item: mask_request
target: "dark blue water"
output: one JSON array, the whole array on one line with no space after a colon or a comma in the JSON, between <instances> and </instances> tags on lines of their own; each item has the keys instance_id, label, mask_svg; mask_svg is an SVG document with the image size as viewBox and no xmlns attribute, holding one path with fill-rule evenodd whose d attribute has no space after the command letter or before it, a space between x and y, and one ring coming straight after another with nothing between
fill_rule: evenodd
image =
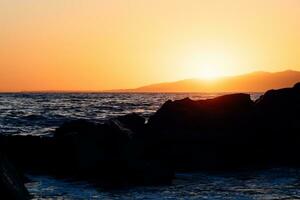
<instances>
[{"instance_id":1,"label":"dark blue water","mask_svg":"<svg viewBox=\"0 0 300 200\"><path fill-rule=\"evenodd\" d=\"M41 176L31 176L31 182L26 185L29 190L35 199L246 199L300 199L300 170L294 169L285 169L281 168L262 171L237 173L231 174L210 174L206 173L186 174L178 174L172 185L155 187L145 187L125 188L118 190L109 191L97 188L84 182L77 182L65 180L58 180L51 177ZM0 134L44 135L52 134L53 130L64 122L75 119L87 119L100 122L109 118L120 115L135 112L147 117L154 113L167 99L180 99L185 97L189 97L193 99L208 99L222 94L112 94L90 93L38 94L33 94L17 93L15 94L0 94ZM251 98L255 100L261 95L259 94L251 94Z\"/></svg>"},{"instance_id":2,"label":"dark blue water","mask_svg":"<svg viewBox=\"0 0 300 200\"><path fill-rule=\"evenodd\" d=\"M116 190L104 190L100 188L96 188L84 182L73 182L58 180L48 177L32 177L34 181L28 184L27 187L31 193L35 195L35 199L116 199L120 200L143 199L154 199L171 200L180 199L221 200L225 199L232 200L269 200L280 199L285 200L300 199L300 170L292 169L281 169L273 169L262 171L237 173L233 174L214 174L200 173L178 174L172 185L167 186L145 187L127 188Z\"/></svg>"}]
</instances>

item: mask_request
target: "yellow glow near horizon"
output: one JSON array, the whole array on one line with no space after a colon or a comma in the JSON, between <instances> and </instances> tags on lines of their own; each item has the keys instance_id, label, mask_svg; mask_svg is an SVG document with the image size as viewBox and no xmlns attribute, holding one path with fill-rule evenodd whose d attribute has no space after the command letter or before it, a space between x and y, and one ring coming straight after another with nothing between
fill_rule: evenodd
<instances>
[{"instance_id":1,"label":"yellow glow near horizon","mask_svg":"<svg viewBox=\"0 0 300 200\"><path fill-rule=\"evenodd\" d=\"M287 69L300 70L300 0L162 0L45 0L41 1L33 0L0 0L0 91L73 90L100 90L126 88L133 88L153 83L174 81L191 78L211 79L223 76L241 74L256 71L282 71Z\"/></svg>"},{"instance_id":2,"label":"yellow glow near horizon","mask_svg":"<svg viewBox=\"0 0 300 200\"><path fill-rule=\"evenodd\" d=\"M204 79L205 80L214 80L219 78L225 75L219 74L217 70L215 70L213 66L206 66L208 67L204 67L200 72L200 78Z\"/></svg>"},{"instance_id":3,"label":"yellow glow near horizon","mask_svg":"<svg viewBox=\"0 0 300 200\"><path fill-rule=\"evenodd\" d=\"M202 50L187 51L187 55L183 58L182 62L182 66L185 66L190 69L194 75L194 78L209 80L217 79L217 78L225 76L236 73L230 70L233 66L238 65L240 57L235 57L231 54L229 50L214 48L208 48L201 51Z\"/></svg>"}]
</instances>

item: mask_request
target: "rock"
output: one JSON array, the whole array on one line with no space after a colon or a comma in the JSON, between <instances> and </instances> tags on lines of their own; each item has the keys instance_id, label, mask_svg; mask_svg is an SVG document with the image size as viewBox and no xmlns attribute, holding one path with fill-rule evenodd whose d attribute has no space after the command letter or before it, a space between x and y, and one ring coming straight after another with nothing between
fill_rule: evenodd
<instances>
[{"instance_id":1,"label":"rock","mask_svg":"<svg viewBox=\"0 0 300 200\"><path fill-rule=\"evenodd\" d=\"M38 172L36 171L47 171L53 168L54 160L55 145L53 138L34 136L0 136L0 145L7 156L9 157L11 162L17 167L22 170Z\"/></svg>"},{"instance_id":2,"label":"rock","mask_svg":"<svg viewBox=\"0 0 300 200\"><path fill-rule=\"evenodd\" d=\"M271 157L274 161L284 163L296 165L300 165L300 160L298 156L300 141L300 134L299 136L300 128L300 114L300 91L299 89L300 83L298 83L292 88L285 88L276 90L272 90L268 91L258 99L255 103L256 108L259 113L259 124L261 135L260 140L263 141L265 147L265 152L269 152L268 153L267 157Z\"/></svg>"},{"instance_id":3,"label":"rock","mask_svg":"<svg viewBox=\"0 0 300 200\"><path fill-rule=\"evenodd\" d=\"M82 120L66 123L56 130L54 137L57 143L57 157L59 157L60 163L59 161L60 166L56 166L60 171L62 168L65 173L78 174L81 176L95 176L97 175L101 177L108 176L112 178L117 178L119 175L115 169L124 166L125 160L124 161L123 151L127 144L129 139L128 133L120 129L117 125L112 123L106 124L97 124Z\"/></svg>"},{"instance_id":4,"label":"rock","mask_svg":"<svg viewBox=\"0 0 300 200\"><path fill-rule=\"evenodd\" d=\"M299 91L300 84L298 83L292 88L287 88L276 90L272 90L268 91L258 99L255 103L256 109L260 112L260 117L265 127L272 131L281 135L281 137L283 132L287 132L286 135L292 134L297 128L299 124L300 120L300 89Z\"/></svg>"},{"instance_id":5,"label":"rock","mask_svg":"<svg viewBox=\"0 0 300 200\"><path fill-rule=\"evenodd\" d=\"M299 82L295 84L293 88L297 91L300 92L300 82Z\"/></svg>"},{"instance_id":6,"label":"rock","mask_svg":"<svg viewBox=\"0 0 300 200\"><path fill-rule=\"evenodd\" d=\"M182 132L182 128L186 132L194 130L198 131L204 129L216 127L216 125L220 126L227 125L224 121L225 120L226 122L231 121L236 124L230 124L232 127L239 126L239 124L232 120L239 119L242 117L247 117L249 113L253 110L254 104L250 99L250 95L244 94L234 94L232 95L227 95L219 97L213 99L205 100L194 101L188 98L181 100L173 101L167 101L154 115L150 117L149 122L149 127L159 129L159 131L166 128L167 130L178 131Z\"/></svg>"},{"instance_id":7,"label":"rock","mask_svg":"<svg viewBox=\"0 0 300 200\"><path fill-rule=\"evenodd\" d=\"M194 101L187 98L182 100L172 101L167 101L154 115L150 117L148 125L149 131L155 135L156 142L153 143L156 149L152 156L157 156L162 152L169 152L168 157L178 170L203 169L223 169L228 168L232 169L238 167L246 166L289 165L300 165L300 160L297 155L299 151L300 141L300 114L300 94L299 89L300 83L298 83L292 88L287 88L267 91L258 101L252 102L249 95L245 94L237 94L221 96L213 99Z\"/></svg>"},{"instance_id":8,"label":"rock","mask_svg":"<svg viewBox=\"0 0 300 200\"><path fill-rule=\"evenodd\" d=\"M300 109L300 83L298 83L292 88L285 88L277 90L270 90L268 91L263 95L255 102L256 106L257 107L263 112L265 113L262 113L271 116L269 117L274 117L278 114L280 114L278 117L282 120L286 119L281 116L284 115L288 115L284 117L292 118L297 117L297 115Z\"/></svg>"},{"instance_id":9,"label":"rock","mask_svg":"<svg viewBox=\"0 0 300 200\"><path fill-rule=\"evenodd\" d=\"M124 127L131 130L136 133L142 131L145 126L145 118L142 117L135 113L130 113L132 114L129 114L121 116L112 119L110 120L114 121L118 123L121 123L123 127Z\"/></svg>"},{"instance_id":10,"label":"rock","mask_svg":"<svg viewBox=\"0 0 300 200\"><path fill-rule=\"evenodd\" d=\"M251 125L254 113L254 102L252 102L248 94L235 94L231 95L227 95L207 100L194 101L188 98L181 100L166 102L149 120L148 126L150 130L160 137L165 135L167 139L182 141L191 141L195 142L199 140L202 141L219 139L225 139L235 137L240 137L240 132L245 132L244 128Z\"/></svg>"},{"instance_id":11,"label":"rock","mask_svg":"<svg viewBox=\"0 0 300 200\"><path fill-rule=\"evenodd\" d=\"M29 193L28 192L24 185L24 183L21 177L11 163L9 163L7 159L0 152L0 198L3 199L21 200L25 200L30 199Z\"/></svg>"},{"instance_id":12,"label":"rock","mask_svg":"<svg viewBox=\"0 0 300 200\"><path fill-rule=\"evenodd\" d=\"M90 179L98 183L113 186L123 184L153 184L170 182L174 176L174 171L170 168L166 167L163 162L156 160L150 162L143 154L139 144L140 140L131 136L135 134L134 130L140 130L145 120L134 114L121 117L116 119L112 119L103 124L97 124L85 121L74 121L65 124L56 130L54 137L58 144L59 168L63 168L64 173L78 174L79 176Z\"/></svg>"},{"instance_id":13,"label":"rock","mask_svg":"<svg viewBox=\"0 0 300 200\"><path fill-rule=\"evenodd\" d=\"M240 150L249 148L248 140L251 136L251 126L254 120L254 102L250 100L250 95L246 94L235 94L218 97L213 99L194 101L188 98L182 100L172 101L167 101L154 115L150 117L148 126L150 131L155 135L158 142L155 144L156 150L155 154L159 155L163 152L168 152L168 160L175 165L176 169L183 170L209 168L211 169L217 167L223 168L227 165L236 164L236 159L241 156L239 152Z\"/></svg>"}]
</instances>

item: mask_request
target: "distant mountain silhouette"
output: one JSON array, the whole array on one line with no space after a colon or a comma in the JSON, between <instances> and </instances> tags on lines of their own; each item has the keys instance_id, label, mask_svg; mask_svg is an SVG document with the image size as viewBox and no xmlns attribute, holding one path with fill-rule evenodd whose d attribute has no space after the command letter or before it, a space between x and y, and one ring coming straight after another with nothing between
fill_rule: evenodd
<instances>
[{"instance_id":1,"label":"distant mountain silhouette","mask_svg":"<svg viewBox=\"0 0 300 200\"><path fill-rule=\"evenodd\" d=\"M296 71L288 70L287 71L277 72L273 73L260 71L238 76L232 76L224 77L214 80L188 79L175 82L171 82L154 84L141 87L133 89L115 90L105 91L108 92L260 92L265 91L269 89L276 89L290 86L300 81L300 72Z\"/></svg>"}]
</instances>

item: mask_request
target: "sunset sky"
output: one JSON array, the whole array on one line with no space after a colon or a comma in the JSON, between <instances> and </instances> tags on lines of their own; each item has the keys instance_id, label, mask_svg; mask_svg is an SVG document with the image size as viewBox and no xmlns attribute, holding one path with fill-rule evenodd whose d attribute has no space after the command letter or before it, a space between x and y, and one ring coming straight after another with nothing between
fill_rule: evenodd
<instances>
[{"instance_id":1,"label":"sunset sky","mask_svg":"<svg viewBox=\"0 0 300 200\"><path fill-rule=\"evenodd\" d=\"M288 69L300 70L300 0L294 0L0 0L0 91L73 90L100 90L124 88L132 88L152 83L177 80L189 78L208 78L220 76L241 74L256 71L280 71Z\"/></svg>"}]
</instances>

